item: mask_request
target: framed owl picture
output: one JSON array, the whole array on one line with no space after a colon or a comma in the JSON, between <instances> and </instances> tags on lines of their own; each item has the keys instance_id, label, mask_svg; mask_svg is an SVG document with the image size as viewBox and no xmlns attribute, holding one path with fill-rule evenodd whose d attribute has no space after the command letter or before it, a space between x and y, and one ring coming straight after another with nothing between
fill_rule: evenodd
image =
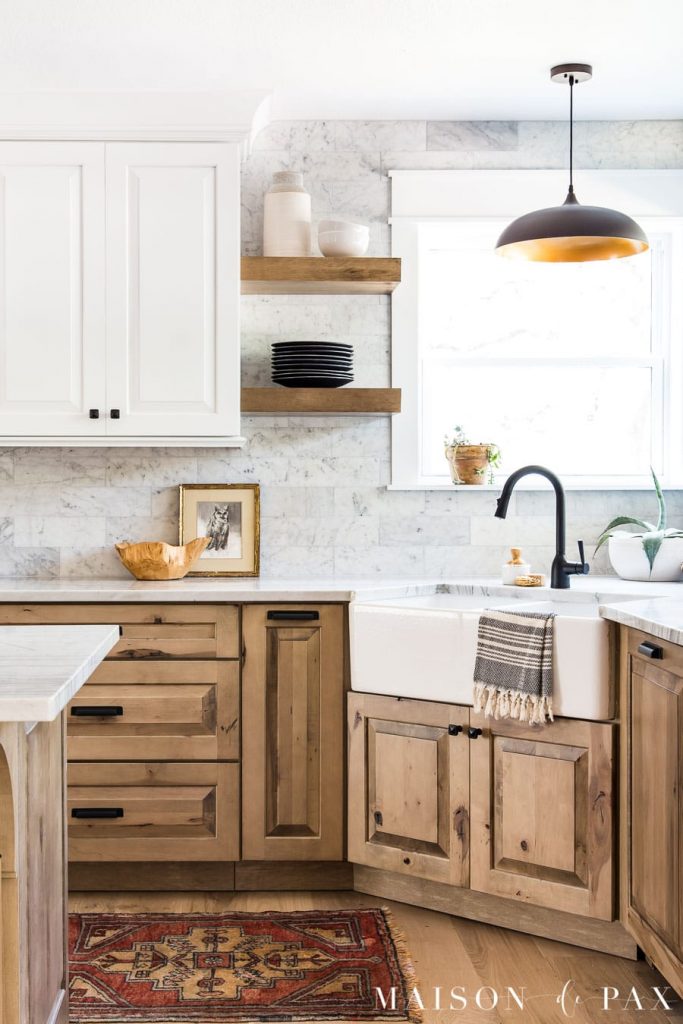
<instances>
[{"instance_id":1,"label":"framed owl picture","mask_svg":"<svg viewBox=\"0 0 683 1024\"><path fill-rule=\"evenodd\" d=\"M183 545L198 537L209 536L209 543L188 574L192 576L246 577L259 575L260 521L259 497L260 489L258 484L180 484L180 544Z\"/></svg>"}]
</instances>

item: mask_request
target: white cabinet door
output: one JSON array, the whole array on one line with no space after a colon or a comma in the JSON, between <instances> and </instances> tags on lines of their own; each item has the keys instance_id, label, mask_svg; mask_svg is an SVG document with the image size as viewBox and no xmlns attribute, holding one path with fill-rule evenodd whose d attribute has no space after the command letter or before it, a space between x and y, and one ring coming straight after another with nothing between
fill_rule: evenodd
<instances>
[{"instance_id":1,"label":"white cabinet door","mask_svg":"<svg viewBox=\"0 0 683 1024\"><path fill-rule=\"evenodd\" d=\"M84 437L101 435L105 432L104 229L104 145L100 143L62 143L0 142L0 442L38 435ZM91 418L89 410L100 413L99 418Z\"/></svg>"},{"instance_id":2,"label":"white cabinet door","mask_svg":"<svg viewBox=\"0 0 683 1024\"><path fill-rule=\"evenodd\" d=\"M226 436L239 434L239 151L236 144L174 143L113 143L106 146L107 247L107 434L114 436Z\"/></svg>"}]
</instances>

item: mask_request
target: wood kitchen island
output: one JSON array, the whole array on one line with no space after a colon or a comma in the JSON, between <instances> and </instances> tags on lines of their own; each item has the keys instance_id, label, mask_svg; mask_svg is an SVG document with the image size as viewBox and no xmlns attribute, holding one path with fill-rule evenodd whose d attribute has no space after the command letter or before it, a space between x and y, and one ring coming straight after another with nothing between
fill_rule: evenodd
<instances>
[{"instance_id":1,"label":"wood kitchen island","mask_svg":"<svg viewBox=\"0 0 683 1024\"><path fill-rule=\"evenodd\" d=\"M0 627L0 959L2 1019L5 1024L62 1024L67 1018L66 940L65 759L64 708L119 639L118 625L89 626L60 626Z\"/></svg>"}]
</instances>

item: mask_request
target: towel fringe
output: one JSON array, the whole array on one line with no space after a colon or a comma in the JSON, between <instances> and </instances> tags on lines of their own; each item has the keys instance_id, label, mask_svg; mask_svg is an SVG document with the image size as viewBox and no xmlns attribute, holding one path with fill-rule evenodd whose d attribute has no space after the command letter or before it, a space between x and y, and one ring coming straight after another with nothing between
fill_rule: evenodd
<instances>
[{"instance_id":1,"label":"towel fringe","mask_svg":"<svg viewBox=\"0 0 683 1024\"><path fill-rule=\"evenodd\" d=\"M524 694L515 689L499 687L493 685L477 682L474 688L474 711L479 714L483 713L485 718L518 720L520 723L543 724L547 721L554 722L552 696L547 696Z\"/></svg>"}]
</instances>

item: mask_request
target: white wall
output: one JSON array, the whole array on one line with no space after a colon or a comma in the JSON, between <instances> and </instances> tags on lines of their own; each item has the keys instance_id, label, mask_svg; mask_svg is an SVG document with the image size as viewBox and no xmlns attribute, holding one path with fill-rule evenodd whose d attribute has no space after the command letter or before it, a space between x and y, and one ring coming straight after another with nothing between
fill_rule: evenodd
<instances>
[{"instance_id":1,"label":"white wall","mask_svg":"<svg viewBox=\"0 0 683 1024\"><path fill-rule=\"evenodd\" d=\"M493 519L494 496L490 493L388 492L390 431L387 419L254 417L243 421L248 443L242 451L188 450L0 450L0 576L52 576L125 575L111 547L120 539L177 539L177 484L184 482L260 481L262 488L262 571L264 575L446 575L496 572L510 543L522 545L537 569L547 570L553 551L554 524L551 494L542 492L517 493L506 522ZM388 168L563 167L567 156L567 125L554 122L301 122L276 122L257 138L254 151L243 169L243 253L260 252L262 195L275 169L300 168L312 193L315 218L337 214L371 223L371 255L389 254ZM344 339L354 343L357 385L388 385L390 362L389 299L377 297L302 297L251 297L243 299L243 383L269 384L270 344L278 339ZM578 167L683 167L683 121L578 123L574 147ZM648 493L569 493L568 552L580 536L590 545L610 517L623 512L652 516L654 500ZM683 526L683 491L668 495L673 525ZM596 571L606 571L605 558L598 559Z\"/></svg>"}]
</instances>

